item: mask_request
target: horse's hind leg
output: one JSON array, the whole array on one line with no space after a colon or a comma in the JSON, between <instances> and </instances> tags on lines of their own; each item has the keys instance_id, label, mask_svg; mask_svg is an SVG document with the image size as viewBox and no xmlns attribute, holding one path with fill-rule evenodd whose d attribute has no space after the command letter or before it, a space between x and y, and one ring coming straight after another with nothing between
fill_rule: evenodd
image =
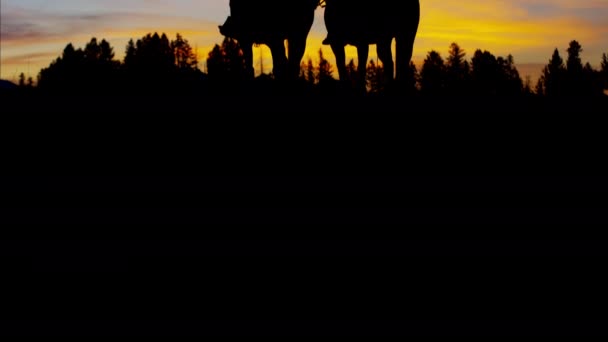
<instances>
[{"instance_id":1,"label":"horse's hind leg","mask_svg":"<svg viewBox=\"0 0 608 342\"><path fill-rule=\"evenodd\" d=\"M243 40L241 45L242 47L243 56L245 63L246 73L247 77L253 79L255 76L253 64L253 43L251 42L245 41Z\"/></svg>"},{"instance_id":2,"label":"horse's hind leg","mask_svg":"<svg viewBox=\"0 0 608 342\"><path fill-rule=\"evenodd\" d=\"M340 44L332 43L331 47L336 58L336 63L338 70L340 81L344 83L348 81L348 73L346 67L346 55L344 45Z\"/></svg>"},{"instance_id":3,"label":"horse's hind leg","mask_svg":"<svg viewBox=\"0 0 608 342\"><path fill-rule=\"evenodd\" d=\"M300 64L303 58L305 52L306 46L306 36L302 37L295 37L288 40L288 76L290 80L295 80L298 78L300 71Z\"/></svg>"},{"instance_id":4,"label":"horse's hind leg","mask_svg":"<svg viewBox=\"0 0 608 342\"><path fill-rule=\"evenodd\" d=\"M366 81L367 71L367 66L369 55L369 45L365 44L357 45L358 61L358 68L356 84L359 91L360 90L365 91L367 83Z\"/></svg>"},{"instance_id":5,"label":"horse's hind leg","mask_svg":"<svg viewBox=\"0 0 608 342\"><path fill-rule=\"evenodd\" d=\"M393 81L394 75L394 64L391 43L392 45L392 38L388 38L377 43L377 53L379 58L383 64L385 83L389 83Z\"/></svg>"},{"instance_id":6,"label":"horse's hind leg","mask_svg":"<svg viewBox=\"0 0 608 342\"><path fill-rule=\"evenodd\" d=\"M273 61L273 72L276 79L281 80L285 80L286 77L287 61L285 45L283 40L274 40L268 43L269 48L271 49Z\"/></svg>"},{"instance_id":7,"label":"horse's hind leg","mask_svg":"<svg viewBox=\"0 0 608 342\"><path fill-rule=\"evenodd\" d=\"M404 17L405 27L402 27L400 32L397 36L397 54L396 58L397 62L397 79L398 83L402 83L408 79L411 75L410 64L412 58L414 46L420 22L420 5L418 0L412 1L408 3L412 6L407 17Z\"/></svg>"},{"instance_id":8,"label":"horse's hind leg","mask_svg":"<svg viewBox=\"0 0 608 342\"><path fill-rule=\"evenodd\" d=\"M414 38L406 37L409 39L397 38L397 69L396 78L398 82L405 81L408 76L409 72L408 71L410 67L410 63L412 59L414 43Z\"/></svg>"}]
</instances>

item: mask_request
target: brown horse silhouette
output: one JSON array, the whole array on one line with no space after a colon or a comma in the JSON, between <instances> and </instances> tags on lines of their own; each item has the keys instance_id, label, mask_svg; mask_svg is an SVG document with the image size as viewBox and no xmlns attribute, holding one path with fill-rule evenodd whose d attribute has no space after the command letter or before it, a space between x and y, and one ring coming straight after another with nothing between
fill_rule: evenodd
<instances>
[{"instance_id":1,"label":"brown horse silhouette","mask_svg":"<svg viewBox=\"0 0 608 342\"><path fill-rule=\"evenodd\" d=\"M395 68L392 51L392 40L396 38L396 77L397 81L405 79L412 56L414 44L420 20L420 7L419 0L406 0L402 1L386 0L326 0L325 22L329 37L323 43L331 45L336 58L340 79L344 81L349 77L346 67L345 45L353 45L357 47L358 55L358 63L357 82L359 86L365 87L366 69L370 44L376 44L378 56L383 64L387 81L392 81Z\"/></svg>"},{"instance_id":2,"label":"brown horse silhouette","mask_svg":"<svg viewBox=\"0 0 608 342\"><path fill-rule=\"evenodd\" d=\"M277 79L295 79L299 76L300 65L306 46L306 41L314 20L314 13L319 4L319 0L266 0L262 3L251 0L230 0L231 15L225 24L219 27L222 35L237 40L242 48L249 76L254 77L253 58L253 44L265 44L271 49L273 61L273 73ZM285 40L288 40L288 56L285 47Z\"/></svg>"}]
</instances>

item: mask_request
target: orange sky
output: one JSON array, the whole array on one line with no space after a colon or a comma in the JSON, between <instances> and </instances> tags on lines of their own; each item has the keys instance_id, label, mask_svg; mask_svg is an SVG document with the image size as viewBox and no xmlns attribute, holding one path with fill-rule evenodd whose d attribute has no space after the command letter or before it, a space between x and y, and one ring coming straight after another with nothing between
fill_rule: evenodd
<instances>
[{"instance_id":1,"label":"orange sky","mask_svg":"<svg viewBox=\"0 0 608 342\"><path fill-rule=\"evenodd\" d=\"M216 27L228 16L228 0L1 0L0 78L15 80L20 72L36 77L40 68L46 66L59 55L68 42L82 47L91 37L106 38L115 48L117 57L121 58L127 41L153 31L165 32L172 36L179 31L197 48L202 62L214 44L221 42L222 38ZM469 0L465 2L438 0L421 0L422 20L415 48L414 61L421 62L429 50L435 49L444 54L452 41L458 42L470 55L477 48L486 49L498 55L513 54L523 76L530 75L535 79L544 63L548 60L554 48L558 47L564 55L569 40L578 39L584 47L583 59L597 66L603 53L608 51L608 0ZM315 59L325 33L322 9L318 9L315 23L309 39L307 55ZM266 66L270 67L271 62L269 50L262 48ZM354 58L356 49L349 48L347 53ZM324 48L326 56L333 58L330 49ZM260 50L256 50L256 55L260 57ZM372 59L376 52L372 49Z\"/></svg>"}]
</instances>

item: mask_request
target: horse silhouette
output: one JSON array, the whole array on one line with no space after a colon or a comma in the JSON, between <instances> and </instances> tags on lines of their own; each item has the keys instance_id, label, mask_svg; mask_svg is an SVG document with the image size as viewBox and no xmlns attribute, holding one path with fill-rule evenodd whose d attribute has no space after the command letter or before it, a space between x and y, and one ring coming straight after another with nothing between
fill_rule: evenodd
<instances>
[{"instance_id":1,"label":"horse silhouette","mask_svg":"<svg viewBox=\"0 0 608 342\"><path fill-rule=\"evenodd\" d=\"M406 0L402 1L386 0L326 0L325 20L328 36L323 44L330 45L335 55L339 76L342 81L348 79L348 73L346 67L345 45L357 46L358 58L357 85L365 87L366 68L369 54L369 45L376 44L378 57L382 61L388 82L392 81L395 70L392 51L392 41L396 38L396 78L398 82L406 78L413 53L413 48L417 33L420 20L420 5L419 0Z\"/></svg>"},{"instance_id":2,"label":"horse silhouette","mask_svg":"<svg viewBox=\"0 0 608 342\"><path fill-rule=\"evenodd\" d=\"M299 74L300 66L306 47L306 41L314 20L314 13L319 4L319 0L267 0L260 2L249 0L230 0L231 13L225 24L219 27L222 35L237 40L242 48L249 76L254 77L253 58L253 44L265 44L271 49L273 61L273 73L277 79L296 79ZM285 40L288 40L288 52L285 48Z\"/></svg>"}]
</instances>

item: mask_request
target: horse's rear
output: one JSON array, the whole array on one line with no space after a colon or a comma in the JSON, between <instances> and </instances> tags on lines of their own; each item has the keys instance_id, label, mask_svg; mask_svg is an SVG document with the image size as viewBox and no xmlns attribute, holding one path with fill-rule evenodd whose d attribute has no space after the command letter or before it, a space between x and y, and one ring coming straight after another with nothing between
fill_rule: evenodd
<instances>
[{"instance_id":1,"label":"horse's rear","mask_svg":"<svg viewBox=\"0 0 608 342\"><path fill-rule=\"evenodd\" d=\"M413 52L413 46L417 33L420 20L420 7L419 0L406 0L402 2L397 2L390 0L377 0L373 2L366 0L326 0L325 22L329 37L323 43L331 45L336 56L340 79L346 79L348 75L345 64L344 46L349 44L357 47L359 58L358 78L357 82L359 87L365 88L366 68L369 49L369 45L376 44L379 57L383 63L387 81L392 81L395 67L392 50L392 40L397 39L397 80L406 80L409 73L409 66Z\"/></svg>"},{"instance_id":2,"label":"horse's rear","mask_svg":"<svg viewBox=\"0 0 608 342\"><path fill-rule=\"evenodd\" d=\"M305 51L307 37L314 21L314 13L320 0L267 0L260 2L249 0L230 0L231 17L219 30L225 36L238 40L241 44L250 72L253 76L253 57L249 47L254 44L264 44L270 47L273 57L274 73L277 78L298 78L300 63ZM287 58L284 43L287 39L289 44L289 58Z\"/></svg>"}]
</instances>

